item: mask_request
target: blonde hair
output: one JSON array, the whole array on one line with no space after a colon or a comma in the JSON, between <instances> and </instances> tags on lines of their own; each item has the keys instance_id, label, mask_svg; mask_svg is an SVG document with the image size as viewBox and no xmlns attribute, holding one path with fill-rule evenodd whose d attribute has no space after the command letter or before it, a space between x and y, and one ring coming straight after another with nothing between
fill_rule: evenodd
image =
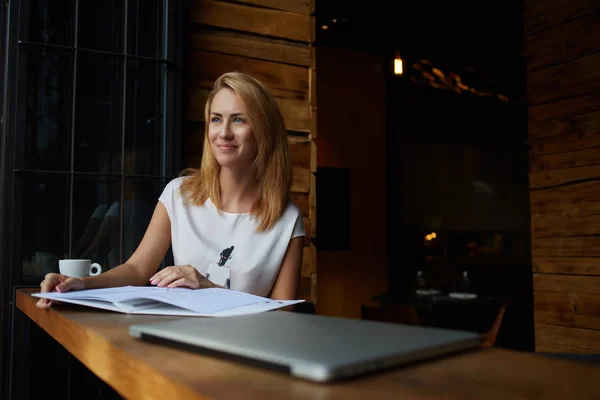
<instances>
[{"instance_id":1,"label":"blonde hair","mask_svg":"<svg viewBox=\"0 0 600 400\"><path fill-rule=\"evenodd\" d=\"M216 94L221 90L227 88L232 90L241 100L246 108L246 113L254 135L258 151L253 164L255 169L258 187L258 195L250 213L260 221L257 231L264 231L272 227L282 214L287 204L292 180L292 169L290 152L284 120L278 105L269 90L255 78L240 72L230 72L222 75L216 80L205 105L205 139L200 169L189 169L183 172L189 176L182 182L181 193L187 202L201 206L209 197L219 209L220 205L220 184L219 175L220 167L212 151L208 138L211 104Z\"/></svg>"}]
</instances>

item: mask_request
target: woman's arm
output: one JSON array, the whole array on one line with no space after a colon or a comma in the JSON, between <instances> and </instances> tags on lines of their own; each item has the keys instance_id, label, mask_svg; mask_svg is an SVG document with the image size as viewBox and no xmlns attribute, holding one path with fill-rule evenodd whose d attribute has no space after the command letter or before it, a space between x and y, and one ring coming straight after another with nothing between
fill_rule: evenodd
<instances>
[{"instance_id":1,"label":"woman's arm","mask_svg":"<svg viewBox=\"0 0 600 400\"><path fill-rule=\"evenodd\" d=\"M277 278L269 297L274 300L293 300L297 298L300 281L303 251L304 237L296 237L291 240L289 244Z\"/></svg>"},{"instance_id":2,"label":"woman's arm","mask_svg":"<svg viewBox=\"0 0 600 400\"><path fill-rule=\"evenodd\" d=\"M168 214L164 205L159 201L156 207L149 225L141 242L131 257L124 263L106 272L99 275L83 278L85 289L89 289L122 286L130 285L137 286L143 286L147 284L149 279L157 270L161 262L164 258L171 242L171 224Z\"/></svg>"}]
</instances>

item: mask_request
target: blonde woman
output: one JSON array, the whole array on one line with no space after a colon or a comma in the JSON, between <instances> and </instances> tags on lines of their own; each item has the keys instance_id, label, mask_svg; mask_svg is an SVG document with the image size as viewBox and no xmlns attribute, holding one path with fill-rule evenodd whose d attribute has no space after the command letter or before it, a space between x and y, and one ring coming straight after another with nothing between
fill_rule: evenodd
<instances>
[{"instance_id":1,"label":"blonde woman","mask_svg":"<svg viewBox=\"0 0 600 400\"><path fill-rule=\"evenodd\" d=\"M205 141L201 167L171 181L165 188L159 199L144 237L134 253L125 263L99 275L79 279L53 273L47 275L41 285L41 292L78 290L131 285L142 286L149 283L161 287L182 287L197 289L220 286L275 299L295 299L300 281L304 228L299 210L289 197L292 175L291 159L283 118L274 98L259 81L243 73L233 72L222 75L216 81L205 106ZM170 245L172 246L175 265L156 272ZM52 301L42 298L37 304L43 308L51 307Z\"/></svg>"}]
</instances>

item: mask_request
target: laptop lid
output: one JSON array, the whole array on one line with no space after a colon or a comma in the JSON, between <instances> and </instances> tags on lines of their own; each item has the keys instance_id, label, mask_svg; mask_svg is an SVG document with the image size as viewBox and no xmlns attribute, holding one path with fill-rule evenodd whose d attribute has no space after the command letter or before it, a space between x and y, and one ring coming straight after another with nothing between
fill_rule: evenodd
<instances>
[{"instance_id":1,"label":"laptop lid","mask_svg":"<svg viewBox=\"0 0 600 400\"><path fill-rule=\"evenodd\" d=\"M130 325L130 334L143 340L175 346L201 353L283 371L300 378L322 382L346 378L404 364L425 360L475 348L479 345L480 338L478 333L396 324L278 311L259 314L220 318L189 318L161 323Z\"/></svg>"}]
</instances>

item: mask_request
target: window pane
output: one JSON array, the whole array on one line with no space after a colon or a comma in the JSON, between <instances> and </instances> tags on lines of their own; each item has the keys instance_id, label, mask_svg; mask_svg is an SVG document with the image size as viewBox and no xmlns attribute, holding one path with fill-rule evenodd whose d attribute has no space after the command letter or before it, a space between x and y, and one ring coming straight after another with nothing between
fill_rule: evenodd
<instances>
[{"instance_id":1,"label":"window pane","mask_svg":"<svg viewBox=\"0 0 600 400\"><path fill-rule=\"evenodd\" d=\"M144 235L152 216L153 212L163 188L162 179L126 179L124 187L123 234L123 261L126 261L133 253L141 241Z\"/></svg>"},{"instance_id":2,"label":"window pane","mask_svg":"<svg viewBox=\"0 0 600 400\"><path fill-rule=\"evenodd\" d=\"M105 0L101 2L83 1L79 1L78 46L80 48L108 51L118 53L123 52L124 8L124 0Z\"/></svg>"},{"instance_id":3,"label":"window pane","mask_svg":"<svg viewBox=\"0 0 600 400\"><path fill-rule=\"evenodd\" d=\"M19 35L20 40L43 43L67 46L73 46L74 26L73 22L74 18L75 0L30 0L28 6L28 24L23 24L19 27L21 31ZM21 2L22 6L27 5L27 2Z\"/></svg>"},{"instance_id":4,"label":"window pane","mask_svg":"<svg viewBox=\"0 0 600 400\"><path fill-rule=\"evenodd\" d=\"M43 48L30 48L25 54L27 90L25 112L24 168L28 169L49 170L67 170L71 167L69 161L70 145L70 126L72 83L72 52L53 51Z\"/></svg>"},{"instance_id":5,"label":"window pane","mask_svg":"<svg viewBox=\"0 0 600 400\"><path fill-rule=\"evenodd\" d=\"M119 226L120 216L119 210L120 194L120 179L107 177L92 178L86 177L75 177L73 185L73 216L71 252L73 258L89 259L100 264L105 271L120 264L120 230Z\"/></svg>"},{"instance_id":6,"label":"window pane","mask_svg":"<svg viewBox=\"0 0 600 400\"><path fill-rule=\"evenodd\" d=\"M162 113L163 85L164 80L162 64L152 62L128 60L127 76L126 141L127 153L125 175L160 175L162 171L161 163L163 148L163 117Z\"/></svg>"},{"instance_id":7,"label":"window pane","mask_svg":"<svg viewBox=\"0 0 600 400\"><path fill-rule=\"evenodd\" d=\"M121 173L121 147L123 80L123 59L119 57L80 51L78 61L75 116L74 170L78 171L108 173Z\"/></svg>"},{"instance_id":8,"label":"window pane","mask_svg":"<svg viewBox=\"0 0 600 400\"><path fill-rule=\"evenodd\" d=\"M67 251L68 233L69 188L67 177L26 176L17 178L17 187L23 190L17 189L16 193L23 193L22 199L15 199L15 207L21 207L20 216L21 225L23 276L44 276L47 272L58 272L58 259L63 258Z\"/></svg>"},{"instance_id":9,"label":"window pane","mask_svg":"<svg viewBox=\"0 0 600 400\"><path fill-rule=\"evenodd\" d=\"M163 28L163 0L129 0L128 21L128 48L127 53L140 56L156 58L163 58L162 51L164 33Z\"/></svg>"}]
</instances>

